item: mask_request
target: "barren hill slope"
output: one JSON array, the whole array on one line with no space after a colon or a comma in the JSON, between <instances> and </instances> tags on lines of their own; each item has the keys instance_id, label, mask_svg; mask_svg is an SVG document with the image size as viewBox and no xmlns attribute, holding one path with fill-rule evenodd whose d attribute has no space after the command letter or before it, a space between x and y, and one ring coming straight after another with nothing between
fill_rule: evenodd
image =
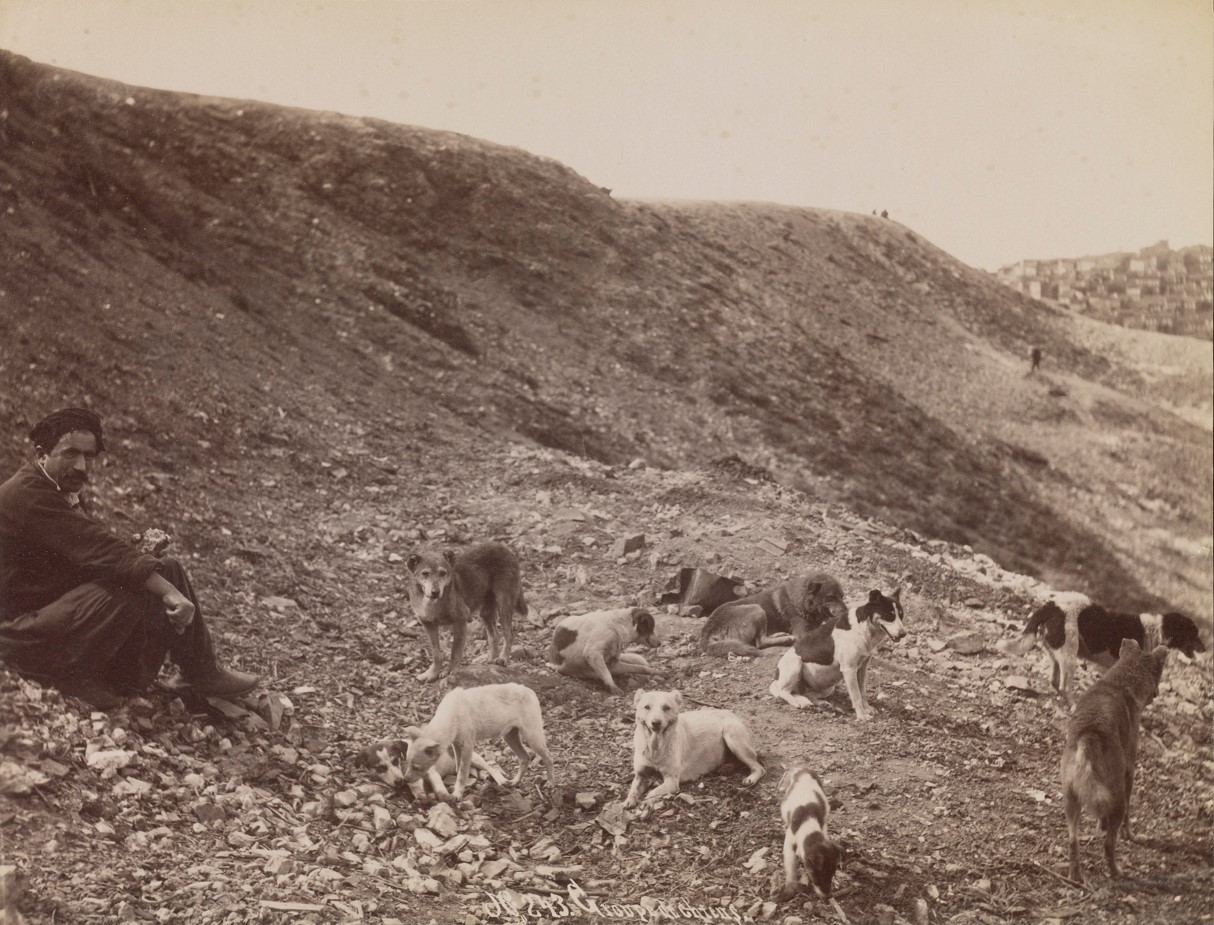
<instances>
[{"instance_id":1,"label":"barren hill slope","mask_svg":"<svg viewBox=\"0 0 1214 925\"><path fill-rule=\"evenodd\" d=\"M5 158L0 166L5 343L0 421L10 462L20 453L24 422L53 405L85 394L160 465L191 485L195 445L242 477L241 447L251 441L289 438L308 453L343 444L346 424L416 442L454 416L482 433L487 446L514 435L614 463L642 455L657 464L680 465L733 455L793 485L927 535L972 544L1007 565L1136 605L1180 604L1208 615L1209 554L1191 555L1209 534L1210 433L1161 408L1151 390L1168 391L1115 354L1089 349L1071 317L1013 295L891 220L752 204L621 203L557 163L462 136L328 114L138 89L61 72L6 54L0 58ZM1022 376L1029 344L1045 346L1050 379ZM1208 356L1196 378L1209 383Z\"/></svg>"}]
</instances>

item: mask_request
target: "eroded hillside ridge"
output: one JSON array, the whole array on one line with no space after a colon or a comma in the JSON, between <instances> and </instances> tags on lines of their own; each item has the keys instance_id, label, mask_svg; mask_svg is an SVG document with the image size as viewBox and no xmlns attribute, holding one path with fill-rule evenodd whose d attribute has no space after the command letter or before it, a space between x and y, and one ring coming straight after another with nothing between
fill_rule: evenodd
<instances>
[{"instance_id":1,"label":"eroded hillside ridge","mask_svg":"<svg viewBox=\"0 0 1214 925\"><path fill-rule=\"evenodd\" d=\"M892 220L757 204L624 203L557 162L459 135L331 114L141 89L57 70L0 52L0 232L5 258L0 416L6 466L16 464L28 422L55 405L89 398L126 442L124 467L141 461L184 489L207 492L219 518L248 499L215 483L254 485L267 494L286 493L303 455L338 454L354 435L366 435L379 459L405 455L410 442L441 447L453 427L471 428L490 452L518 436L603 461L688 466L731 456L812 494L929 536L972 545L1008 567L1144 608L1172 601L1209 615L1209 551L1193 556L1209 528L1210 433L1161 409L1155 397L1176 403L1168 379L1074 337L1071 317L1008 291ZM1031 344L1045 347L1048 378L1023 376ZM384 462L384 472L410 478L398 462ZM250 448L279 448L268 463ZM135 492L155 512L156 492Z\"/></svg>"}]
</instances>

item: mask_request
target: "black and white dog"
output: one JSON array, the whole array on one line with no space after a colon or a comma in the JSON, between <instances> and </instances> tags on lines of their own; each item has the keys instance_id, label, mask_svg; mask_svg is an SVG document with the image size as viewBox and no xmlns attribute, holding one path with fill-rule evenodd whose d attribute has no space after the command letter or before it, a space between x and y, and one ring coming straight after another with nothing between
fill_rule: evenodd
<instances>
[{"instance_id":1,"label":"black and white dog","mask_svg":"<svg viewBox=\"0 0 1214 925\"><path fill-rule=\"evenodd\" d=\"M798 860L803 868L814 891L819 897L830 898L833 880L840 858L840 850L832 840L827 829L830 807L819 778L805 766L795 766L784 772L777 790L781 800L781 815L785 829L783 852L785 881L776 898L782 902L793 898L799 890Z\"/></svg>"},{"instance_id":2,"label":"black and white dog","mask_svg":"<svg viewBox=\"0 0 1214 925\"><path fill-rule=\"evenodd\" d=\"M820 698L831 694L840 680L844 682L857 718L866 721L871 719L874 712L866 700L866 673L872 657L884 643L898 641L906 635L900 598L901 587L887 597L880 590L872 590L866 602L852 609L848 615L826 622L798 640L778 662L776 678L769 687L770 694L799 709L806 709L812 702L800 693L805 690Z\"/></svg>"},{"instance_id":3,"label":"black and white dog","mask_svg":"<svg viewBox=\"0 0 1214 925\"><path fill-rule=\"evenodd\" d=\"M999 647L1012 654L1025 655L1038 643L1052 659L1052 685L1069 702L1073 702L1075 673L1081 657L1106 669L1117 661L1122 641L1131 638L1147 653L1160 644L1178 651L1190 658L1205 649L1194 620L1178 612L1131 614L1107 610L1080 593L1067 593L1042 605L1033 613L1020 637Z\"/></svg>"}]
</instances>

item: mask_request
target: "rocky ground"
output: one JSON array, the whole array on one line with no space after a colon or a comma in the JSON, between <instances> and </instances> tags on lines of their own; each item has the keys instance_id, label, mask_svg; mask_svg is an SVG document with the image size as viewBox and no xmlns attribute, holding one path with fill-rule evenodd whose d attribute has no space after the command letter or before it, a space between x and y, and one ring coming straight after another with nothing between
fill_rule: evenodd
<instances>
[{"instance_id":1,"label":"rocky ground","mask_svg":"<svg viewBox=\"0 0 1214 925\"><path fill-rule=\"evenodd\" d=\"M786 922L1197 922L1211 917L1211 657L1169 663L1160 695L1145 715L1134 812L1138 841L1122 845L1125 878L1109 883L1094 823L1085 829L1086 888L1067 882L1058 764L1065 714L1050 690L1040 654L1010 659L993 646L1015 632L1046 587L967 550L863 519L722 463L695 473L612 466L516 444L496 460L467 454L445 470L380 493L366 471L334 475L336 501L312 495L274 530L291 531L319 522L313 541L326 555L289 576L247 544L242 554L193 565L224 650L233 663L266 673L263 691L236 704L189 702L155 691L106 716L4 673L0 831L11 876L9 921L92 923L696 921L722 919ZM745 718L759 740L768 775L749 790L734 767L655 807L626 813L619 805L631 777L631 701L554 674L541 660L554 618L610 605L650 604L682 565L698 565L760 584L823 566L841 578L850 597L903 582L910 637L878 659L870 675L878 718L858 724L842 694L800 713L766 694L774 661L706 658L694 646L701 621L656 607L661 645L650 657L694 703L729 707ZM530 606L510 673L539 692L560 788L546 793L534 771L516 788L478 783L458 807L418 805L379 784L353 762L358 749L432 713L439 691L414 679L428 661L404 594L401 560L421 541L457 546L487 536L508 542L521 554ZM830 826L846 850L833 898L772 902L782 842L774 787L784 766L804 762L820 774L835 806ZM433 518L406 517L416 491L428 496ZM491 745L484 752L512 773L513 755ZM623 556L616 543L642 533L644 546ZM502 675L474 665L482 679Z\"/></svg>"}]
</instances>

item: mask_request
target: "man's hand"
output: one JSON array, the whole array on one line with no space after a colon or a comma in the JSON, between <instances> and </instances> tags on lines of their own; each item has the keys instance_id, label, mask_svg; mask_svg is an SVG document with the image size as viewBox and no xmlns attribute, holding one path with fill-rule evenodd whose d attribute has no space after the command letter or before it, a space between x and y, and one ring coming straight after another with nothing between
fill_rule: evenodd
<instances>
[{"instance_id":1,"label":"man's hand","mask_svg":"<svg viewBox=\"0 0 1214 925\"><path fill-rule=\"evenodd\" d=\"M193 621L195 609L191 601L174 588L171 592L165 594L162 599L166 609L166 616L170 623L178 634L183 634Z\"/></svg>"},{"instance_id":2,"label":"man's hand","mask_svg":"<svg viewBox=\"0 0 1214 925\"><path fill-rule=\"evenodd\" d=\"M171 541L171 536L157 528L149 528L142 533L133 535L132 542L136 544L141 552L159 557L164 553Z\"/></svg>"}]
</instances>

